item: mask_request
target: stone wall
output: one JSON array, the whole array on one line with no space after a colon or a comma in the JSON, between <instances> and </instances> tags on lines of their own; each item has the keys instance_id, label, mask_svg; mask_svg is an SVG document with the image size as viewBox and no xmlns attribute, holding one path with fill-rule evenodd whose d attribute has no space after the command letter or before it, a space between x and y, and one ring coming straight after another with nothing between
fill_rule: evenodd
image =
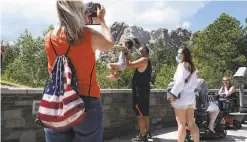
<instances>
[{"instance_id":1,"label":"stone wall","mask_svg":"<svg viewBox=\"0 0 247 142\"><path fill-rule=\"evenodd\" d=\"M39 101L42 97L42 90L36 89L1 89L1 136L2 142L44 142L44 134L43 129L37 126L34 121L35 117L33 113L33 101ZM123 133L130 133L134 132L137 128L136 123L136 119L134 113L132 109L132 99L131 90L116 90L113 89L109 90L101 90L101 101L103 109L104 123L105 132L104 133L104 139L109 139L114 137L123 136ZM175 117L174 116L174 112L169 103L166 99L166 90L152 90L150 97L150 103L151 129L158 129L167 126L176 125ZM213 91L218 91L216 90L210 90Z\"/></svg>"}]
</instances>

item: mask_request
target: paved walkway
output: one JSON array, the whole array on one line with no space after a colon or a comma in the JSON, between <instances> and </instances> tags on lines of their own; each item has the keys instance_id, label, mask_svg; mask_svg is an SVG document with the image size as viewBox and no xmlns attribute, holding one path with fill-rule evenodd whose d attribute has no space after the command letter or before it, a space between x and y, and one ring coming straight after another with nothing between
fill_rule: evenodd
<instances>
[{"instance_id":1,"label":"paved walkway","mask_svg":"<svg viewBox=\"0 0 247 142\"><path fill-rule=\"evenodd\" d=\"M247 142L247 124L243 124L243 128L239 130L227 130L227 135L226 137L222 139L206 140L200 141L203 142ZM166 128L160 129L155 131L153 134L153 139L149 139L149 142L178 142L176 141L177 135L177 130L176 132L177 127L168 127ZM106 142L131 142L131 137L132 139L135 135L133 134L131 135L126 136L128 137L123 137L110 140L103 141Z\"/></svg>"}]
</instances>

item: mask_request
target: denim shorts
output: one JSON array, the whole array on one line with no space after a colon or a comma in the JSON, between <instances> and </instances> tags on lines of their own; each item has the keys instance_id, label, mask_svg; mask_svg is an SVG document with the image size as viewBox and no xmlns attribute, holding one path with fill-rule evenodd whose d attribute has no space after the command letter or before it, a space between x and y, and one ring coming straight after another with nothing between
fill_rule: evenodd
<instances>
[{"instance_id":1,"label":"denim shorts","mask_svg":"<svg viewBox=\"0 0 247 142\"><path fill-rule=\"evenodd\" d=\"M46 142L102 142L103 140L103 132L104 130L103 125L103 121L102 108L99 99L90 99L90 108L89 105L89 101L88 97L80 97L83 99L85 107L87 111L87 114L85 118L81 123L74 126L68 129L62 130L55 130L47 128L44 129Z\"/></svg>"}]
</instances>

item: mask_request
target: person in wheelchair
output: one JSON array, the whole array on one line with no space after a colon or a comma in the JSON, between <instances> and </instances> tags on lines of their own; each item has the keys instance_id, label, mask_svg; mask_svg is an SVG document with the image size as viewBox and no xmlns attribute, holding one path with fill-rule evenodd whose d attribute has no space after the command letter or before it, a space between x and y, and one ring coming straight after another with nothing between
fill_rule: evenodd
<instances>
[{"instance_id":1,"label":"person in wheelchair","mask_svg":"<svg viewBox=\"0 0 247 142\"><path fill-rule=\"evenodd\" d=\"M214 98L216 96L210 95L209 92L208 85L207 85L205 80L200 78L199 77L199 73L197 69L198 86L196 90L195 91L197 92L196 99L196 105L197 111L195 111L197 116L200 117L201 114L201 117L203 112L208 111L209 115L209 123L208 128L214 133L215 133L214 128L214 123L218 115L219 111L218 107L215 103ZM208 95L209 93L209 96L206 95ZM204 109L205 111L203 111Z\"/></svg>"},{"instance_id":2,"label":"person in wheelchair","mask_svg":"<svg viewBox=\"0 0 247 142\"><path fill-rule=\"evenodd\" d=\"M223 105L224 103L222 102L226 101L224 102L229 102L229 104L228 108L232 109L230 110L231 112L238 111L238 107L237 100L236 90L234 86L232 86L231 82L231 78L229 77L223 77L223 84L224 84L220 89L218 93L219 107L221 110L225 110L226 109Z\"/></svg>"},{"instance_id":3,"label":"person in wheelchair","mask_svg":"<svg viewBox=\"0 0 247 142\"><path fill-rule=\"evenodd\" d=\"M198 110L205 109L205 108L207 104L207 100L205 99L207 99L206 95L210 92L209 91L208 85L207 85L205 80L200 78L199 77L199 73L197 69L196 71L197 78L198 84L198 86L195 91L196 93L196 109Z\"/></svg>"}]
</instances>

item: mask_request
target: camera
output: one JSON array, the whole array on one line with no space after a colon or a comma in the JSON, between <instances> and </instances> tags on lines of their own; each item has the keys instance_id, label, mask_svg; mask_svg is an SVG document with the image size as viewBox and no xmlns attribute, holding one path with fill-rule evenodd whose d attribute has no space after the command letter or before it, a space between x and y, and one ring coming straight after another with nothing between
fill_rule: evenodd
<instances>
[{"instance_id":1,"label":"camera","mask_svg":"<svg viewBox=\"0 0 247 142\"><path fill-rule=\"evenodd\" d=\"M97 17L97 8L101 9L101 7L100 3L96 3L90 2L91 3L86 3L85 6L85 12L86 14L90 14L89 17Z\"/></svg>"}]
</instances>

